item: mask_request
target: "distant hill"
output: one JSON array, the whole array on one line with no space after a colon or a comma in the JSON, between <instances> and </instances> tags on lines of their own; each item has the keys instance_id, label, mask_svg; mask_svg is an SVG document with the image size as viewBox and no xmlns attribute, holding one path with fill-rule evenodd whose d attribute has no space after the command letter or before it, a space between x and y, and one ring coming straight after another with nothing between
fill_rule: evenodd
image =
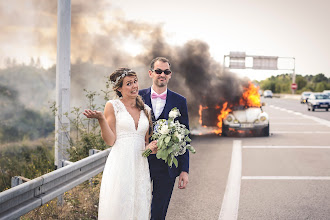
<instances>
[{"instance_id":1,"label":"distant hill","mask_svg":"<svg viewBox=\"0 0 330 220\"><path fill-rule=\"evenodd\" d=\"M7 87L7 89L11 90L16 92L16 97L15 101L22 103L26 108L38 110L48 111L50 105L49 105L47 100L54 100L53 95L54 97L55 83L55 68L51 68L47 70L31 66L19 65L8 68L0 70L0 81L2 85Z\"/></svg>"}]
</instances>

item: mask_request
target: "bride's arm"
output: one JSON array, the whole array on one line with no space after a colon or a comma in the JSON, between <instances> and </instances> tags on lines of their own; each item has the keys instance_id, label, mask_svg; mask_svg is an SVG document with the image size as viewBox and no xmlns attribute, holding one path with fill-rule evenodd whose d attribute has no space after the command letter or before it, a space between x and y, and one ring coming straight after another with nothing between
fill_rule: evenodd
<instances>
[{"instance_id":1,"label":"bride's arm","mask_svg":"<svg viewBox=\"0 0 330 220\"><path fill-rule=\"evenodd\" d=\"M114 143L116 139L116 129L115 125L116 121L114 112L114 108L110 102L108 102L105 107L104 111L104 115L103 113L99 111L85 110L84 115L88 118L97 118L101 129L101 135L103 139L107 145L112 146Z\"/></svg>"},{"instance_id":2,"label":"bride's arm","mask_svg":"<svg viewBox=\"0 0 330 220\"><path fill-rule=\"evenodd\" d=\"M98 120L101 128L101 134L103 139L107 145L112 146L116 140L116 120L114 110L112 103L108 102L107 101L104 111L104 118Z\"/></svg>"}]
</instances>

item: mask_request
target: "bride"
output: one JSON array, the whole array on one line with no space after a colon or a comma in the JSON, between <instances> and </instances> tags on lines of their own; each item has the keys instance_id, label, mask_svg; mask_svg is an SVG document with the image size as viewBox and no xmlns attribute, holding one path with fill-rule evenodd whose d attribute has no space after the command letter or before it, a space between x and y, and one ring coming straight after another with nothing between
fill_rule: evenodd
<instances>
[{"instance_id":1,"label":"bride","mask_svg":"<svg viewBox=\"0 0 330 220\"><path fill-rule=\"evenodd\" d=\"M141 98L138 94L138 80L135 72L127 68L120 68L113 72L110 76L111 83L113 84L113 89L116 93L119 99L111 100L107 102L103 113L99 111L87 110L83 113L87 118L97 118L100 125L102 137L107 145L113 146L108 158L103 173L100 193L98 219L125 220L145 220L150 219L151 191L151 183L147 158L142 157L142 153L147 147L156 153L156 140L148 144L150 131L152 131L152 123L150 114L150 108L144 104Z\"/></svg>"}]
</instances>

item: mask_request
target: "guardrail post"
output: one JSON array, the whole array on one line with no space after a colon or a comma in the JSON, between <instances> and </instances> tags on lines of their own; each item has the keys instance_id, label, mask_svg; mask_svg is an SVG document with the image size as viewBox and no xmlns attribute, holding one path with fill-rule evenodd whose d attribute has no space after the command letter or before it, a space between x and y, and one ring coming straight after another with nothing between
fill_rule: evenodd
<instances>
[{"instance_id":1,"label":"guardrail post","mask_svg":"<svg viewBox=\"0 0 330 220\"><path fill-rule=\"evenodd\" d=\"M93 155L101 151L101 150L94 149L90 149L89 152L89 156Z\"/></svg>"},{"instance_id":2,"label":"guardrail post","mask_svg":"<svg viewBox=\"0 0 330 220\"><path fill-rule=\"evenodd\" d=\"M19 176L15 176L11 178L11 187L14 187L19 185L23 183Z\"/></svg>"},{"instance_id":3,"label":"guardrail post","mask_svg":"<svg viewBox=\"0 0 330 220\"><path fill-rule=\"evenodd\" d=\"M11 186L12 188L21 184L30 180L30 179L19 176L15 176L11 178ZM15 218L14 220L20 220L20 216L19 218Z\"/></svg>"},{"instance_id":4,"label":"guardrail post","mask_svg":"<svg viewBox=\"0 0 330 220\"><path fill-rule=\"evenodd\" d=\"M30 179L20 176L15 176L11 178L11 186L12 188L21 184L25 182L30 181Z\"/></svg>"},{"instance_id":5,"label":"guardrail post","mask_svg":"<svg viewBox=\"0 0 330 220\"><path fill-rule=\"evenodd\" d=\"M65 166L75 163L67 160L61 160L61 167L65 167Z\"/></svg>"}]
</instances>

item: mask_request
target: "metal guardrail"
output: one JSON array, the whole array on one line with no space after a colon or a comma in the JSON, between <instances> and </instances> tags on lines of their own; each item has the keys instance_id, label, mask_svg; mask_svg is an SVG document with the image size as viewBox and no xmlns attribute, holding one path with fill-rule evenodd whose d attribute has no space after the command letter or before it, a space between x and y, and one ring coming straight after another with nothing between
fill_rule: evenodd
<instances>
[{"instance_id":1,"label":"metal guardrail","mask_svg":"<svg viewBox=\"0 0 330 220\"><path fill-rule=\"evenodd\" d=\"M103 171L106 161L111 149L107 149L105 150L56 170L36 178L0 193L0 219L16 219L34 209L43 205L49 201L66 192L83 182Z\"/></svg>"}]
</instances>

